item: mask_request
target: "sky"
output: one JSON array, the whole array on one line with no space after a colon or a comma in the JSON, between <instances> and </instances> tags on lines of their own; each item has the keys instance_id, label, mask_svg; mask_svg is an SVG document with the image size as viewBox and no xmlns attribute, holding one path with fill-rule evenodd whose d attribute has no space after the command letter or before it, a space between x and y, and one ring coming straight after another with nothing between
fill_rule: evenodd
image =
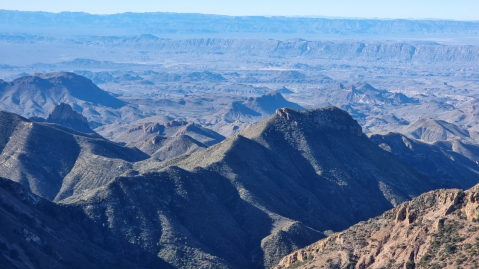
<instances>
[{"instance_id":1,"label":"sky","mask_svg":"<svg viewBox=\"0 0 479 269\"><path fill-rule=\"evenodd\" d=\"M368 18L390 18L423 19L427 18L461 20L479 20L479 0L155 0L43 0L0 0L0 9L12 10L57 12L68 11L78 11L96 14L108 14L128 12L164 12L216 14L238 16L248 15L311 16Z\"/></svg>"}]
</instances>

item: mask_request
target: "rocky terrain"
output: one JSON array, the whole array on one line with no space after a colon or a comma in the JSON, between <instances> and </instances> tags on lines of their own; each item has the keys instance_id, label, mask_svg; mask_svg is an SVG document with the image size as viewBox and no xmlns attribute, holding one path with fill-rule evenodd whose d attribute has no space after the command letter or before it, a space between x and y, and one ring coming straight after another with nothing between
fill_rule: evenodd
<instances>
[{"instance_id":1,"label":"rocky terrain","mask_svg":"<svg viewBox=\"0 0 479 269\"><path fill-rule=\"evenodd\" d=\"M57 124L34 122L12 113L0 111L0 176L19 182L36 194L49 200L60 199L82 189L98 187L110 181L132 167L132 163L147 159L150 156L137 149L125 147L107 140L96 134L88 134L75 131Z\"/></svg>"},{"instance_id":2,"label":"rocky terrain","mask_svg":"<svg viewBox=\"0 0 479 269\"><path fill-rule=\"evenodd\" d=\"M184 154L188 154L223 141L225 137L209 129L205 128L198 124L179 121L169 121L162 124L149 122L138 125L130 129L123 133L119 133L113 140L117 142L121 142L130 147L135 147L148 154L155 160L160 161L166 160ZM135 125L133 123L129 125Z\"/></svg>"},{"instance_id":3,"label":"rocky terrain","mask_svg":"<svg viewBox=\"0 0 479 269\"><path fill-rule=\"evenodd\" d=\"M295 252L283 258L275 268L422 268L475 268L479 267L477 258L479 250L478 200L479 185L465 191L454 189L428 192L385 213L378 217L359 223L344 231L333 235Z\"/></svg>"},{"instance_id":4,"label":"rocky terrain","mask_svg":"<svg viewBox=\"0 0 479 269\"><path fill-rule=\"evenodd\" d=\"M144 250L178 268L199 268L203 266L211 266L215 268L267 268L274 265L284 255L317 239L324 238L326 231L343 229L356 222L378 214L427 190L437 188L437 183L420 174L408 165L375 145L361 132L361 128L347 113L336 108L301 111L291 109L280 109L273 116L214 146L160 163L137 164L135 171L131 171L102 187L66 198L60 203L81 207L94 222L103 221L120 240L121 248L136 248Z\"/></svg>"},{"instance_id":5,"label":"rocky terrain","mask_svg":"<svg viewBox=\"0 0 479 269\"><path fill-rule=\"evenodd\" d=\"M0 263L2 268L86 268L142 268L138 264L134 264L125 260L122 256L107 250L109 245L101 236L102 229L92 222L85 218L81 211L58 205L35 195L21 185L8 179L0 178L0 226L1 230L0 237ZM169 268L164 263L161 268Z\"/></svg>"},{"instance_id":6,"label":"rocky terrain","mask_svg":"<svg viewBox=\"0 0 479 269\"><path fill-rule=\"evenodd\" d=\"M100 124L105 121L113 117L105 114L114 113L118 114L117 109L125 109L126 103L116 98L99 88L89 80L81 76L71 73L59 72L61 73L37 74L30 76L25 76L9 82L0 81L0 109L20 114L26 117L46 117L53 109L53 108L61 103L65 103L70 105L76 110L86 115L92 122L96 121ZM59 115L52 114L50 119L53 123ZM55 112L62 114L62 109Z\"/></svg>"},{"instance_id":7,"label":"rocky terrain","mask_svg":"<svg viewBox=\"0 0 479 269\"><path fill-rule=\"evenodd\" d=\"M384 145L378 146L362 133L362 127L346 112L334 107L314 110L278 109L274 115L213 146L196 143L197 148L184 147L187 154L162 162L157 161L170 156L163 150L157 151L152 158L139 151L123 147L93 135L76 132L56 124L33 122L11 113L1 112L3 145L2 176L7 176L45 198L56 201L58 205L89 224L73 225L76 233L85 233L83 225L93 234L101 235L100 241L92 237L84 238L112 255L121 255L127 263L148 267L164 264L173 268L268 268L275 265L285 255L356 223L374 216L432 189L457 186L470 187L479 180L464 172L465 180L452 179L446 176L438 177L428 170L417 170L407 163L397 149L387 151ZM167 138L157 143L180 149L188 135ZM440 158L434 159L437 166L457 168L465 162L465 156L456 163ZM12 263L22 263L33 254L24 251L26 246L16 250L20 254ZM51 239L39 235L39 228L30 231L42 241ZM189 126L170 122L162 126L166 128ZM56 141L56 147L48 144L46 136ZM25 240L13 235L9 241ZM463 150L461 154L474 158ZM475 150L465 145L471 153Z\"/></svg>"},{"instance_id":8,"label":"rocky terrain","mask_svg":"<svg viewBox=\"0 0 479 269\"><path fill-rule=\"evenodd\" d=\"M455 139L463 141L471 144L476 144L479 137L478 132L472 130L470 131L459 127L451 123L441 120L436 120L429 118L421 119L410 124L404 127L400 132L413 138L418 139L425 141L431 142L449 140Z\"/></svg>"},{"instance_id":9,"label":"rocky terrain","mask_svg":"<svg viewBox=\"0 0 479 269\"><path fill-rule=\"evenodd\" d=\"M130 13L100 16L83 13L20 12L0 10L0 217L0 267L13 268L277 268L476 268L477 186L465 192L455 189L426 192L443 188L468 189L479 183L479 38L479 23L441 20L397 20L290 17L236 17L194 14L156 13Z\"/></svg>"},{"instance_id":10,"label":"rocky terrain","mask_svg":"<svg viewBox=\"0 0 479 269\"><path fill-rule=\"evenodd\" d=\"M476 144L467 144L458 140L440 141L432 143L425 143L405 136L397 133L389 133L385 134L376 134L370 135L371 141L383 149L394 154L402 160L411 165L421 173L430 177L443 184L460 188L467 188L477 181L479 169L479 146Z\"/></svg>"},{"instance_id":11,"label":"rocky terrain","mask_svg":"<svg viewBox=\"0 0 479 269\"><path fill-rule=\"evenodd\" d=\"M86 133L95 133L90 127L87 119L83 115L73 111L72 107L68 104L60 103L59 105L55 106L48 116L44 119L39 117L33 117L29 120L40 122L46 122L59 124L71 129L81 132Z\"/></svg>"}]
</instances>

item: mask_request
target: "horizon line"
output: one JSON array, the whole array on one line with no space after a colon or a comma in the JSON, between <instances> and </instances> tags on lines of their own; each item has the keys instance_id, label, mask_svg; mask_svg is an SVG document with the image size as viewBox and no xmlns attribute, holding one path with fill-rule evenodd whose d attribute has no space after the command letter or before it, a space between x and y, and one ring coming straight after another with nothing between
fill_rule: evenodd
<instances>
[{"instance_id":1,"label":"horizon line","mask_svg":"<svg viewBox=\"0 0 479 269\"><path fill-rule=\"evenodd\" d=\"M444 21L467 22L479 22L479 20L462 20L439 18L397 18L375 17L349 17L335 16L313 15L231 15L210 13L178 12L163 11L141 12L133 12L129 11L113 13L93 13L82 11L58 11L60 12L37 10L18 10L0 9L0 11L14 12L37 13L46 13L55 14L68 13L89 14L87 15L106 16L128 14L153 14L157 13L170 14L197 15L213 16L232 17L254 17L273 18L277 17L290 18L296 18L319 19L327 19L336 20L340 19L347 20L396 20L419 21Z\"/></svg>"}]
</instances>

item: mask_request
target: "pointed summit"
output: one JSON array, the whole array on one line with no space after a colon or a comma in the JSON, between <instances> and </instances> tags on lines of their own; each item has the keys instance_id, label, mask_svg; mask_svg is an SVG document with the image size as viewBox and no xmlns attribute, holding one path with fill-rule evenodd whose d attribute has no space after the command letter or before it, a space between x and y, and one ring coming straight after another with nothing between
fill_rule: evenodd
<instances>
[{"instance_id":1,"label":"pointed summit","mask_svg":"<svg viewBox=\"0 0 479 269\"><path fill-rule=\"evenodd\" d=\"M47 117L45 122L55 123L59 124L74 130L85 133L95 133L89 126L87 119L83 116L72 109L70 105L63 103L61 103L55 107Z\"/></svg>"},{"instance_id":2,"label":"pointed summit","mask_svg":"<svg viewBox=\"0 0 479 269\"><path fill-rule=\"evenodd\" d=\"M275 92L283 94L290 94L294 93L293 91L283 86L283 87L274 91Z\"/></svg>"}]
</instances>

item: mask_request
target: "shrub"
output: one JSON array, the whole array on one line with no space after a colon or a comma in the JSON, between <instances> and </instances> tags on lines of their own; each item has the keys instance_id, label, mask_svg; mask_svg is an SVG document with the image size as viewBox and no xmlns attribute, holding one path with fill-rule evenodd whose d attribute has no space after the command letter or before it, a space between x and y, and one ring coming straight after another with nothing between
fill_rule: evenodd
<instances>
[{"instance_id":1,"label":"shrub","mask_svg":"<svg viewBox=\"0 0 479 269\"><path fill-rule=\"evenodd\" d=\"M445 250L445 251L450 254L454 254L456 252L457 248L455 245L450 244L446 245Z\"/></svg>"}]
</instances>

